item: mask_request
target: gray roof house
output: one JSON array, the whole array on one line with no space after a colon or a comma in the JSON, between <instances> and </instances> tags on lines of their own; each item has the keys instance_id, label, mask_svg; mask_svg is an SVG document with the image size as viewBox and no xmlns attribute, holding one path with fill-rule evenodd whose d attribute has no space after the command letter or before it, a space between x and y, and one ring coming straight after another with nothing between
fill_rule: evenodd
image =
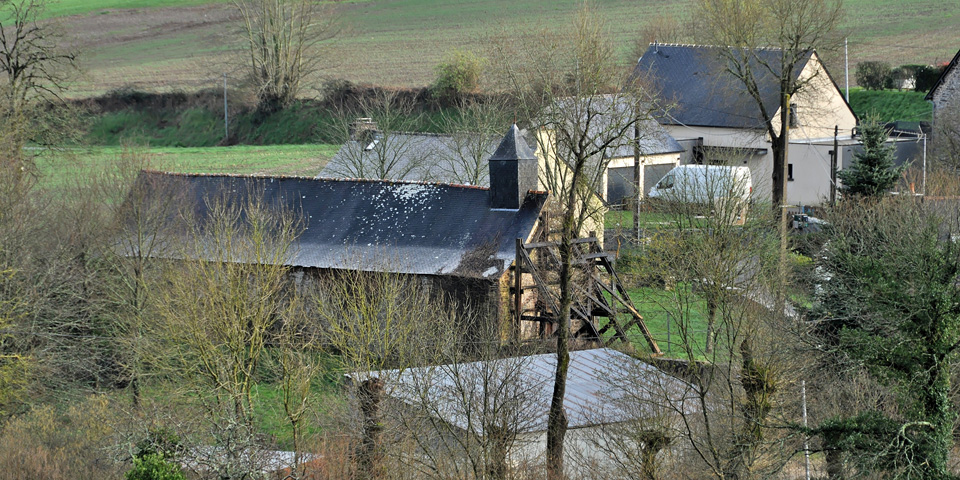
<instances>
[{"instance_id":1,"label":"gray roof house","mask_svg":"<svg viewBox=\"0 0 960 480\"><path fill-rule=\"evenodd\" d=\"M656 113L660 124L754 129L763 127L763 122L755 102L740 80L731 75L724 75L723 66L716 53L717 47L689 45L674 45L652 44L639 60L632 75L649 86L662 101L662 108ZM750 58L751 68L760 74L757 79L760 97L767 111L776 112L779 108L779 80L759 67L761 62L771 65L774 70L780 69L780 51L773 49L757 49L754 53L759 59ZM795 70L795 79L799 77L804 67L815 53L810 50Z\"/></svg>"},{"instance_id":2,"label":"gray roof house","mask_svg":"<svg viewBox=\"0 0 960 480\"><path fill-rule=\"evenodd\" d=\"M775 48L759 48L741 51L755 77L757 100L752 96L740 79L730 73L721 52L726 53L731 48L699 45L667 45L654 43L639 60L631 75L658 99L656 118L677 141L690 147L691 156L684 158L684 163L712 163L747 166L751 169L755 200L770 199L773 158L769 135L760 108L761 104L770 117L775 131L780 129L780 79L773 72L780 72L783 51ZM791 99L787 199L794 205L817 205L830 193L830 148L824 148L825 143L833 140L835 132L840 141L851 139L857 119L836 83L824 66L815 50L810 50L801 56L792 73L801 88Z\"/></svg>"},{"instance_id":3,"label":"gray roof house","mask_svg":"<svg viewBox=\"0 0 960 480\"><path fill-rule=\"evenodd\" d=\"M366 122L364 128L358 128L352 139L344 144L318 175L318 178L355 178L437 182L485 186L489 185L487 161L498 145L499 138L483 138L480 134L440 134L379 131L372 122ZM645 194L670 168L678 164L680 155L684 150L653 118L642 122L639 146L644 166L641 176ZM632 129L620 144L606 153L604 160L608 162L608 171L597 191L608 203L619 204L633 192L633 133ZM537 154L538 143L531 131L521 130L521 134L532 151ZM546 191L545 182L541 182L539 188Z\"/></svg>"},{"instance_id":4,"label":"gray roof house","mask_svg":"<svg viewBox=\"0 0 960 480\"><path fill-rule=\"evenodd\" d=\"M255 195L267 206L288 211L299 220L302 231L282 263L301 271L318 275L337 270L398 273L422 277L450 298L460 300L486 312L502 313L508 303L501 282L509 282L509 269L516 257L516 238L531 242L548 196L546 192L536 190L536 160L509 157L512 152L532 157L522 139L513 135L515 127L504 139L491 163L493 183L490 188L425 182L234 175L207 175L143 172L138 176L135 192L126 200L164 206L172 191L184 201L168 206L170 216L179 218L186 210L202 224L210 215L210 199L221 199L229 204L244 205L246 197ZM203 257L203 253L180 253L169 250L155 255L171 258Z\"/></svg>"}]
</instances>

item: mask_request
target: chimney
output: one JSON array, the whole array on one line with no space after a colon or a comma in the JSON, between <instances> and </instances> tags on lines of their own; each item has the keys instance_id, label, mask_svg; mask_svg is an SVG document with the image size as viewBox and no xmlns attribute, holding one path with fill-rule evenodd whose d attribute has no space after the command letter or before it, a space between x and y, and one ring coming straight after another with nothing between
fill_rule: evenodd
<instances>
[{"instance_id":1,"label":"chimney","mask_svg":"<svg viewBox=\"0 0 960 480\"><path fill-rule=\"evenodd\" d=\"M349 135L351 140L366 144L370 142L375 138L377 131L377 123L368 117L361 117L350 123L349 128Z\"/></svg>"},{"instance_id":2,"label":"chimney","mask_svg":"<svg viewBox=\"0 0 960 480\"><path fill-rule=\"evenodd\" d=\"M519 129L515 123L506 134L493 155L489 158L490 202L490 207L494 209L519 209L528 191L538 189L538 161L536 156L522 137Z\"/></svg>"}]
</instances>

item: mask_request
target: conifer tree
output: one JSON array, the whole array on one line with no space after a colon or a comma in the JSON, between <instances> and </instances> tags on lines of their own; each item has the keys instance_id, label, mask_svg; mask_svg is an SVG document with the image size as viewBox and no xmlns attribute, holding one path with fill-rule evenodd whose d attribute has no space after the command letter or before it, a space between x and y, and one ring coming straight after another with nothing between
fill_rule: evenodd
<instances>
[{"instance_id":1,"label":"conifer tree","mask_svg":"<svg viewBox=\"0 0 960 480\"><path fill-rule=\"evenodd\" d=\"M887 129L880 123L873 119L866 121L862 127L862 142L863 150L855 154L852 167L837 173L842 182L841 191L846 195L855 195L863 197L878 197L882 196L892 189L907 165L895 166L894 161L894 147L885 144L887 137Z\"/></svg>"}]
</instances>

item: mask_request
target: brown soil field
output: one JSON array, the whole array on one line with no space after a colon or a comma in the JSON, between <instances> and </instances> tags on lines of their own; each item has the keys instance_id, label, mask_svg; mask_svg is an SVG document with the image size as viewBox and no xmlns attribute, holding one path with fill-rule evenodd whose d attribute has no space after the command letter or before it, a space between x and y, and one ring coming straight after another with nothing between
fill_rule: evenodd
<instances>
[{"instance_id":1,"label":"brown soil field","mask_svg":"<svg viewBox=\"0 0 960 480\"><path fill-rule=\"evenodd\" d=\"M187 7L112 9L58 19L83 52L84 75L77 79L70 96L82 97L124 87L158 91L220 87L225 73L231 86L242 86L244 79L236 13L229 3ZM456 48L479 50L484 36L503 26L522 34L544 25L561 25L574 14L570 6L526 0L525 9L541 4L542 11L518 15L502 8L506 3L499 0L458 2L456 8L468 9L469 13L442 11L443 4L410 7L410 2L384 0L348 2L338 5L345 31L320 54L324 60L321 71L306 84L318 89L327 78L391 86L421 86L431 83L437 64L446 53ZM843 30L849 34L851 78L856 63L865 60L883 60L893 64L947 62L960 47L960 32L953 18L960 18L960 6L932 0L910 0L906 6L890 0L864 13L872 5L866 0L849 0ZM646 0L642 2L608 0L602 5L612 37L616 38L625 66L633 60L630 54L644 22L656 15L682 16L691 9L691 1ZM836 50L821 52L838 83L843 83L843 50L840 44ZM312 96L317 90L303 92Z\"/></svg>"}]
</instances>

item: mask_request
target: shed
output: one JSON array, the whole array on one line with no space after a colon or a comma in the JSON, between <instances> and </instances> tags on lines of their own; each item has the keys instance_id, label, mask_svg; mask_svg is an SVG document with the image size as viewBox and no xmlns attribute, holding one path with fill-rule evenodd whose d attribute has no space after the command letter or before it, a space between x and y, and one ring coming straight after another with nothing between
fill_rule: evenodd
<instances>
[{"instance_id":1,"label":"shed","mask_svg":"<svg viewBox=\"0 0 960 480\"><path fill-rule=\"evenodd\" d=\"M438 417L461 435L470 434L484 436L504 428L517 434L506 452L509 462L519 465L541 458L546 448L547 417L552 396L557 359L556 353L436 366L354 373L347 376L354 380L377 378L382 380L385 393L406 408ZM684 402L696 391L694 386L649 364L609 348L571 351L566 390L563 403L568 422L565 462L572 466L588 460L593 463L605 461L602 447L597 448L596 442L604 440L599 431L611 425L628 424L653 430L663 427L665 411L678 408L690 410L695 406Z\"/></svg>"}]
</instances>

